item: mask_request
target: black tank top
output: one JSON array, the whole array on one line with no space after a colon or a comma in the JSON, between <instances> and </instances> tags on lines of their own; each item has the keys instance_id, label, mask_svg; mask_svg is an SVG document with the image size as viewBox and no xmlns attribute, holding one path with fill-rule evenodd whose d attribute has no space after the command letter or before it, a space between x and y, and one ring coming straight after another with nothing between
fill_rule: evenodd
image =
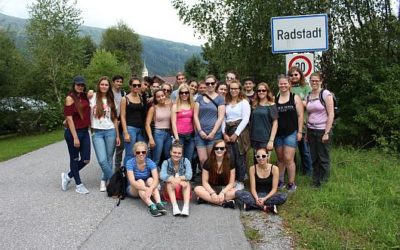
<instances>
[{"instance_id":1,"label":"black tank top","mask_svg":"<svg viewBox=\"0 0 400 250\"><path fill-rule=\"evenodd\" d=\"M256 191L258 193L264 193L268 194L272 189L272 184L273 178L272 169L274 166L275 165L271 165L270 173L268 177L266 178L260 178L257 173L257 165L259 164L256 164L255 167L255 173Z\"/></svg>"},{"instance_id":2,"label":"black tank top","mask_svg":"<svg viewBox=\"0 0 400 250\"><path fill-rule=\"evenodd\" d=\"M145 113L145 108L143 104L143 103L131 103L126 95L126 120L127 126L130 126L138 128L144 128L144 118L143 113Z\"/></svg>"},{"instance_id":3,"label":"black tank top","mask_svg":"<svg viewBox=\"0 0 400 250\"><path fill-rule=\"evenodd\" d=\"M279 101L280 95L277 96L275 100L279 116L278 119L278 125L277 136L287 136L291 134L295 131L298 130L298 120L296 107L295 102L295 94L291 93L290 94L289 101L283 104L280 104Z\"/></svg>"}]
</instances>

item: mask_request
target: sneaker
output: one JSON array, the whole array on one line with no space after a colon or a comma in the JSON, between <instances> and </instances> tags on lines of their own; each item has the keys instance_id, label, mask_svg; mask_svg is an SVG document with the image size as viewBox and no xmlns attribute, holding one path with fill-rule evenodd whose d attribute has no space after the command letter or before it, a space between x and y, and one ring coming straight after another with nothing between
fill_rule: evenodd
<instances>
[{"instance_id":1,"label":"sneaker","mask_svg":"<svg viewBox=\"0 0 400 250\"><path fill-rule=\"evenodd\" d=\"M154 217L157 217L162 215L157 208L158 207L154 204L152 204L149 206L149 210L150 214Z\"/></svg>"},{"instance_id":2,"label":"sneaker","mask_svg":"<svg viewBox=\"0 0 400 250\"><path fill-rule=\"evenodd\" d=\"M106 181L102 180L101 180L100 187L100 192L105 192L107 190L106 185Z\"/></svg>"},{"instance_id":3,"label":"sneaker","mask_svg":"<svg viewBox=\"0 0 400 250\"><path fill-rule=\"evenodd\" d=\"M238 198L236 201L236 205L239 209L240 210L242 211L246 209L246 204L240 200Z\"/></svg>"},{"instance_id":4,"label":"sneaker","mask_svg":"<svg viewBox=\"0 0 400 250\"><path fill-rule=\"evenodd\" d=\"M284 182L279 180L278 187L279 190L283 190L285 187L285 186Z\"/></svg>"},{"instance_id":5,"label":"sneaker","mask_svg":"<svg viewBox=\"0 0 400 250\"><path fill-rule=\"evenodd\" d=\"M276 215L277 214L278 214L277 206L275 205L274 205L270 207L270 212L271 212Z\"/></svg>"},{"instance_id":6,"label":"sneaker","mask_svg":"<svg viewBox=\"0 0 400 250\"><path fill-rule=\"evenodd\" d=\"M188 205L184 205L182 209L181 215L187 217L185 216L189 216L189 206Z\"/></svg>"},{"instance_id":7,"label":"sneaker","mask_svg":"<svg viewBox=\"0 0 400 250\"><path fill-rule=\"evenodd\" d=\"M68 188L69 182L70 184L71 178L67 175L69 174L67 174L63 172L64 173L61 173L62 184L61 187L63 191L66 191Z\"/></svg>"},{"instance_id":8,"label":"sneaker","mask_svg":"<svg viewBox=\"0 0 400 250\"><path fill-rule=\"evenodd\" d=\"M156 207L159 212L163 214L163 215L167 213L167 209L166 211L165 206L166 204L165 203L161 201L161 202L156 204Z\"/></svg>"},{"instance_id":9,"label":"sneaker","mask_svg":"<svg viewBox=\"0 0 400 250\"><path fill-rule=\"evenodd\" d=\"M174 207L173 205L173 216L177 216L181 215L181 212L178 206L179 205L175 205Z\"/></svg>"},{"instance_id":10,"label":"sneaker","mask_svg":"<svg viewBox=\"0 0 400 250\"><path fill-rule=\"evenodd\" d=\"M235 187L237 191L238 190L243 190L244 189L244 185L243 182L237 182Z\"/></svg>"},{"instance_id":11,"label":"sneaker","mask_svg":"<svg viewBox=\"0 0 400 250\"><path fill-rule=\"evenodd\" d=\"M88 194L89 192L87 188L82 184L80 184L76 186L76 192L80 194Z\"/></svg>"},{"instance_id":12,"label":"sneaker","mask_svg":"<svg viewBox=\"0 0 400 250\"><path fill-rule=\"evenodd\" d=\"M222 207L226 208L230 208L234 209L235 207L235 201L233 200L228 200L230 201L225 201L222 203Z\"/></svg>"},{"instance_id":13,"label":"sneaker","mask_svg":"<svg viewBox=\"0 0 400 250\"><path fill-rule=\"evenodd\" d=\"M198 196L196 202L197 200L197 204L208 204L206 203L208 202L203 199L199 197Z\"/></svg>"},{"instance_id":14,"label":"sneaker","mask_svg":"<svg viewBox=\"0 0 400 250\"><path fill-rule=\"evenodd\" d=\"M287 189L289 193L292 193L296 191L297 187L295 183L291 183L287 185Z\"/></svg>"}]
</instances>

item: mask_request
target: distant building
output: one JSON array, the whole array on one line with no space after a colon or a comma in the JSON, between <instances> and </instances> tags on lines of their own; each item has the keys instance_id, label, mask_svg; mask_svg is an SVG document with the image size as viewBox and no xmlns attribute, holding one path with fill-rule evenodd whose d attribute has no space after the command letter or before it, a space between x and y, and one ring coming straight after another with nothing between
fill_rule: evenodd
<instances>
[{"instance_id":1,"label":"distant building","mask_svg":"<svg viewBox=\"0 0 400 250\"><path fill-rule=\"evenodd\" d=\"M166 82L169 83L173 85L176 83L176 77L174 76L164 76L154 75L153 77L153 81L156 82L160 83L161 84Z\"/></svg>"},{"instance_id":2,"label":"distant building","mask_svg":"<svg viewBox=\"0 0 400 250\"><path fill-rule=\"evenodd\" d=\"M149 75L148 70L146 66L145 61L144 64L142 72L142 78L147 77Z\"/></svg>"}]
</instances>

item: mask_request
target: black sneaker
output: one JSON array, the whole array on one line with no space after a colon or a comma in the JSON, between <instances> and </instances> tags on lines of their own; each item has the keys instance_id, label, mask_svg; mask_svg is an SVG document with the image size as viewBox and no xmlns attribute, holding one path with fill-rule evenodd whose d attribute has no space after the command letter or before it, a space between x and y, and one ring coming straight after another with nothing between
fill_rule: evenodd
<instances>
[{"instance_id":1,"label":"black sneaker","mask_svg":"<svg viewBox=\"0 0 400 250\"><path fill-rule=\"evenodd\" d=\"M271 205L273 206L264 206L263 210L265 210L263 211L267 213L269 212L275 215L279 214L278 213L277 206L275 205Z\"/></svg>"},{"instance_id":2,"label":"black sneaker","mask_svg":"<svg viewBox=\"0 0 400 250\"><path fill-rule=\"evenodd\" d=\"M159 210L158 210L156 205L155 204L151 204L149 207L149 211L152 216L157 217L162 215Z\"/></svg>"},{"instance_id":3,"label":"black sneaker","mask_svg":"<svg viewBox=\"0 0 400 250\"><path fill-rule=\"evenodd\" d=\"M161 201L161 202L156 204L157 210L164 215L165 213L166 215L167 211L165 208L165 203Z\"/></svg>"},{"instance_id":4,"label":"black sneaker","mask_svg":"<svg viewBox=\"0 0 400 250\"><path fill-rule=\"evenodd\" d=\"M203 199L199 197L198 196L196 202L197 200L197 204L208 204L206 203L208 202Z\"/></svg>"},{"instance_id":5,"label":"black sneaker","mask_svg":"<svg viewBox=\"0 0 400 250\"><path fill-rule=\"evenodd\" d=\"M222 207L227 208L235 209L235 201L233 200L228 200L230 201L225 201L222 203Z\"/></svg>"}]
</instances>

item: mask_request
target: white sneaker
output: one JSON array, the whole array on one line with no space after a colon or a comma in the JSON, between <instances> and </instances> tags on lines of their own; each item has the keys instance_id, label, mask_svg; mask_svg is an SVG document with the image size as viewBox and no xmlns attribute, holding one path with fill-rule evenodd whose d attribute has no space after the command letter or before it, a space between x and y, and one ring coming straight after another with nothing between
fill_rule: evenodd
<instances>
[{"instance_id":1,"label":"white sneaker","mask_svg":"<svg viewBox=\"0 0 400 250\"><path fill-rule=\"evenodd\" d=\"M89 192L87 188L82 184L80 184L76 186L76 192L80 194L88 194Z\"/></svg>"},{"instance_id":2,"label":"white sneaker","mask_svg":"<svg viewBox=\"0 0 400 250\"><path fill-rule=\"evenodd\" d=\"M189 206L188 205L184 205L182 209L181 215L184 216L189 216Z\"/></svg>"},{"instance_id":3,"label":"white sneaker","mask_svg":"<svg viewBox=\"0 0 400 250\"><path fill-rule=\"evenodd\" d=\"M176 216L181 215L181 212L178 206L179 205L173 205L173 216Z\"/></svg>"},{"instance_id":4,"label":"white sneaker","mask_svg":"<svg viewBox=\"0 0 400 250\"><path fill-rule=\"evenodd\" d=\"M106 185L106 181L102 180L101 180L100 187L100 192L105 192L107 190Z\"/></svg>"},{"instance_id":5,"label":"white sneaker","mask_svg":"<svg viewBox=\"0 0 400 250\"><path fill-rule=\"evenodd\" d=\"M241 182L237 182L235 187L237 191L238 190L243 190L244 188L244 184Z\"/></svg>"},{"instance_id":6,"label":"white sneaker","mask_svg":"<svg viewBox=\"0 0 400 250\"><path fill-rule=\"evenodd\" d=\"M64 192L65 191L68 189L69 182L70 184L71 178L67 175L69 174L67 174L63 172L62 174L61 172L61 180L62 178L61 188Z\"/></svg>"}]
</instances>

